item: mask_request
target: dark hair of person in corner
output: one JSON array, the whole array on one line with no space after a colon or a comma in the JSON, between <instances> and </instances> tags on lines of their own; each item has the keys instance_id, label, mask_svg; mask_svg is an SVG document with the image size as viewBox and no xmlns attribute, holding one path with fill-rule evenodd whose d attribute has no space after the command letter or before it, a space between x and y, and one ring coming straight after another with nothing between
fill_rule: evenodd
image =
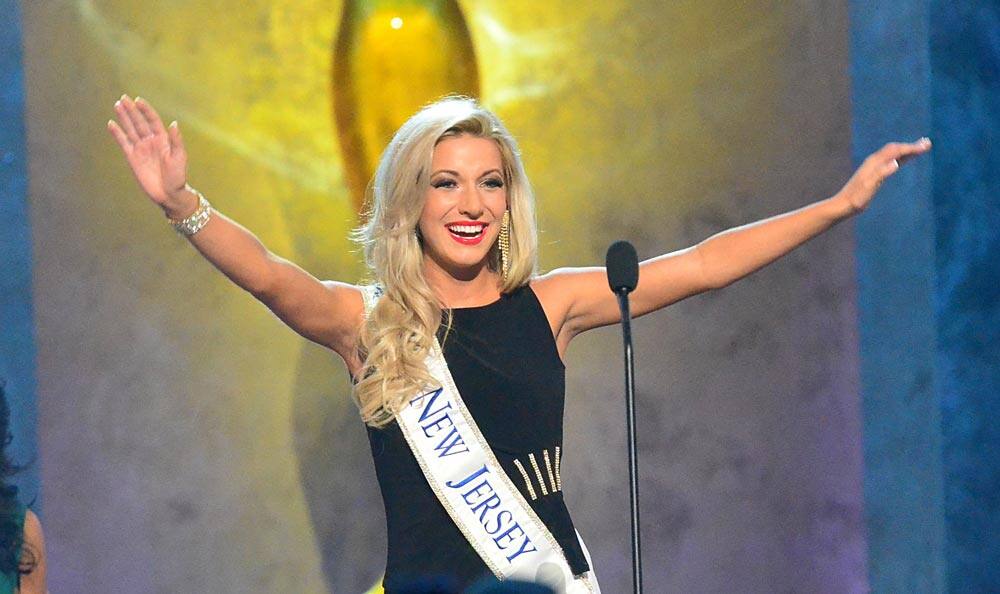
<instances>
[{"instance_id":1,"label":"dark hair of person in corner","mask_svg":"<svg viewBox=\"0 0 1000 594\"><path fill-rule=\"evenodd\" d=\"M4 382L0 379L0 572L12 577L31 573L37 565L37 557L31 546L24 543L22 512L17 496L18 490L16 486L7 484L8 478L24 469L11 461L7 453L7 448L13 437L10 431L10 410L4 391Z\"/></svg>"}]
</instances>

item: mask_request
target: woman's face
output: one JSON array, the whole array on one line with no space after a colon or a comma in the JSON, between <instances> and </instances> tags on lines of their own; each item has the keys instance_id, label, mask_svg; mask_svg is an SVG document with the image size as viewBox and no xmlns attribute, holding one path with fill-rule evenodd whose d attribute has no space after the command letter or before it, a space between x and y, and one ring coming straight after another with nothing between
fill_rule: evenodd
<instances>
[{"instance_id":1,"label":"woman's face","mask_svg":"<svg viewBox=\"0 0 1000 594\"><path fill-rule=\"evenodd\" d=\"M467 135L443 138L433 151L431 172L424 205L418 225L422 236L425 260L458 278L468 278L480 272L498 235L503 214L507 207L507 189L502 175L503 165L498 145L494 140Z\"/></svg>"}]
</instances>

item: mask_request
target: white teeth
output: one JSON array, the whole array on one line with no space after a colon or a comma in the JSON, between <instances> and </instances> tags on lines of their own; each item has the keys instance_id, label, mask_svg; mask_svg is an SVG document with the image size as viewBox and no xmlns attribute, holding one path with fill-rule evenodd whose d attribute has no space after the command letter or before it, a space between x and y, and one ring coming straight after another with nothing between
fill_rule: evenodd
<instances>
[{"instance_id":1,"label":"white teeth","mask_svg":"<svg viewBox=\"0 0 1000 594\"><path fill-rule=\"evenodd\" d=\"M452 231L461 233L476 234L483 230L485 228L483 226L475 225L455 225L447 227Z\"/></svg>"}]
</instances>

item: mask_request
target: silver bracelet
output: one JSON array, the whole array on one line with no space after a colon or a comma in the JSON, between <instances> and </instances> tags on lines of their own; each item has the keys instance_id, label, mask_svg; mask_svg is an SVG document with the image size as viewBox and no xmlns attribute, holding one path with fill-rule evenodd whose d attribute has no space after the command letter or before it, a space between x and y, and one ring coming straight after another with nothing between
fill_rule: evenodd
<instances>
[{"instance_id":1,"label":"silver bracelet","mask_svg":"<svg viewBox=\"0 0 1000 594\"><path fill-rule=\"evenodd\" d=\"M187 236L193 235L203 228L209 220L213 210L210 204L207 200L198 190L188 187L189 189L197 194L199 198L199 205L195 212L183 220L178 220L170 219L171 224L176 231L182 235Z\"/></svg>"}]
</instances>

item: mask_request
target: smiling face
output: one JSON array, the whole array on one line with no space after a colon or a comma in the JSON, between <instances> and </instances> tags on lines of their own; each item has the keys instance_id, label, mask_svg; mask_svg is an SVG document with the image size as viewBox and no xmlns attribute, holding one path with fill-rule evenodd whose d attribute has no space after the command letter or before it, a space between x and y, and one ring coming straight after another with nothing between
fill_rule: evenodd
<instances>
[{"instance_id":1,"label":"smiling face","mask_svg":"<svg viewBox=\"0 0 1000 594\"><path fill-rule=\"evenodd\" d=\"M468 135L444 137L435 147L426 197L418 225L423 241L425 267L434 266L457 278L469 279L485 272L490 250L497 238L502 218L507 206L507 192L503 174L503 163L498 145L495 140Z\"/></svg>"}]
</instances>

